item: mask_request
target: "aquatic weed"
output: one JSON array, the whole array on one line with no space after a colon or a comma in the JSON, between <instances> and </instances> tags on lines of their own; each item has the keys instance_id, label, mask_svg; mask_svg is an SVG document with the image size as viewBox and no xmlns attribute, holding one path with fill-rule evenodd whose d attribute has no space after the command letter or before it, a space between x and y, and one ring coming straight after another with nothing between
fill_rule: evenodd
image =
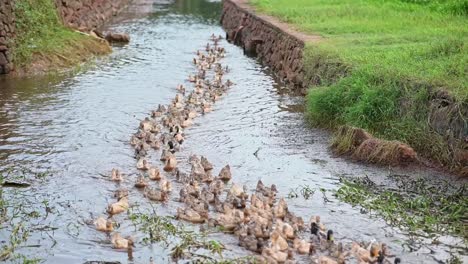
<instances>
[{"instance_id":1,"label":"aquatic weed","mask_svg":"<svg viewBox=\"0 0 468 264\"><path fill-rule=\"evenodd\" d=\"M410 234L417 235L420 231L433 237L437 234L450 234L463 237L466 241L468 238L465 222L468 216L466 209L468 206L468 194L465 184L457 188L452 187L447 183L434 186L429 184L421 178L413 180L409 179L405 180L401 179L397 181L397 185L398 189L394 190L384 188L376 185L367 178L347 179L341 178L342 186L335 192L335 196L340 200L347 202L354 206L358 205L362 207L371 214L375 214L380 216L389 223L402 229L407 230Z\"/></svg>"}]
</instances>

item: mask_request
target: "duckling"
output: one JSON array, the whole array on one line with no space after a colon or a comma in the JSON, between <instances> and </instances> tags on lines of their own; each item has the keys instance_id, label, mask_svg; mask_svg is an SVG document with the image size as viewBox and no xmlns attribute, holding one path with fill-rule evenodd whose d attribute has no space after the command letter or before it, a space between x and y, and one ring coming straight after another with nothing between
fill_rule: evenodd
<instances>
[{"instance_id":1,"label":"duckling","mask_svg":"<svg viewBox=\"0 0 468 264\"><path fill-rule=\"evenodd\" d=\"M148 171L148 175L150 180L160 181L158 180L160 180L162 176L158 167L151 167Z\"/></svg>"},{"instance_id":2,"label":"duckling","mask_svg":"<svg viewBox=\"0 0 468 264\"><path fill-rule=\"evenodd\" d=\"M222 168L218 176L218 178L224 181L229 181L232 177L231 170L230 172L230 167L231 166L227 165L226 166Z\"/></svg>"},{"instance_id":3,"label":"duckling","mask_svg":"<svg viewBox=\"0 0 468 264\"><path fill-rule=\"evenodd\" d=\"M160 181L159 185L160 189L164 192L171 192L172 190L172 186L171 182L166 179L167 178L162 178Z\"/></svg>"},{"instance_id":4,"label":"duckling","mask_svg":"<svg viewBox=\"0 0 468 264\"><path fill-rule=\"evenodd\" d=\"M113 168L111 172L111 180L114 181L119 182L123 181L123 177L119 170L114 168Z\"/></svg>"},{"instance_id":5,"label":"duckling","mask_svg":"<svg viewBox=\"0 0 468 264\"><path fill-rule=\"evenodd\" d=\"M107 220L103 217L101 216L96 219L94 223L96 230L104 232L112 232L113 230L113 224L111 220L107 219Z\"/></svg>"},{"instance_id":6,"label":"duckling","mask_svg":"<svg viewBox=\"0 0 468 264\"><path fill-rule=\"evenodd\" d=\"M144 188L148 186L149 184L149 183L145 178L143 175L139 175L137 179L135 185L136 188Z\"/></svg>"},{"instance_id":7,"label":"duckling","mask_svg":"<svg viewBox=\"0 0 468 264\"><path fill-rule=\"evenodd\" d=\"M169 197L167 193L163 191L160 191L156 189L152 188L145 188L144 196L150 199L151 200L156 201L163 202L167 201Z\"/></svg>"},{"instance_id":8,"label":"duckling","mask_svg":"<svg viewBox=\"0 0 468 264\"><path fill-rule=\"evenodd\" d=\"M119 200L124 197L128 197L129 193L127 189L123 188L116 190L114 193L113 197L117 198L117 200Z\"/></svg>"},{"instance_id":9,"label":"duckling","mask_svg":"<svg viewBox=\"0 0 468 264\"><path fill-rule=\"evenodd\" d=\"M137 165L137 169L143 170L147 170L151 168L150 164L149 163L146 159L142 158L138 160Z\"/></svg>"},{"instance_id":10,"label":"duckling","mask_svg":"<svg viewBox=\"0 0 468 264\"><path fill-rule=\"evenodd\" d=\"M140 123L140 129L141 129L146 132L151 130L153 125L153 124L149 118L147 117L142 121Z\"/></svg>"},{"instance_id":11,"label":"duckling","mask_svg":"<svg viewBox=\"0 0 468 264\"><path fill-rule=\"evenodd\" d=\"M119 233L115 233L111 238L111 243L112 243L114 248L119 249L127 249L133 246L133 242L131 238L123 238Z\"/></svg>"},{"instance_id":12,"label":"duckling","mask_svg":"<svg viewBox=\"0 0 468 264\"><path fill-rule=\"evenodd\" d=\"M123 197L117 202L109 205L107 209L107 213L108 213L111 215L113 215L121 213L125 211L129 208L128 200L127 197Z\"/></svg>"},{"instance_id":13,"label":"duckling","mask_svg":"<svg viewBox=\"0 0 468 264\"><path fill-rule=\"evenodd\" d=\"M163 169L165 170L163 171L170 171L174 170L177 166L177 161L174 155L169 155L167 158L165 165Z\"/></svg>"},{"instance_id":14,"label":"duckling","mask_svg":"<svg viewBox=\"0 0 468 264\"><path fill-rule=\"evenodd\" d=\"M195 223L204 223L208 217L208 214L201 214L197 212L191 208L187 208L181 209L183 208L177 208L177 211L176 218L179 219L190 222Z\"/></svg>"}]
</instances>

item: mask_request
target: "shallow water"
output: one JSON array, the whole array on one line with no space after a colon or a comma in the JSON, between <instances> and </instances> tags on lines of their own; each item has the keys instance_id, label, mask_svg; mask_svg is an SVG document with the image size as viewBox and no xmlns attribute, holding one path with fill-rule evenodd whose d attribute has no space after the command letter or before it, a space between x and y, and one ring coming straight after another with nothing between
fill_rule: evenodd
<instances>
[{"instance_id":1,"label":"shallow water","mask_svg":"<svg viewBox=\"0 0 468 264\"><path fill-rule=\"evenodd\" d=\"M191 62L195 50L202 48L212 33L224 35L218 21L221 2L199 0L161 1L139 0L109 26L112 30L130 32L132 40L128 46L115 47L112 55L99 61L76 74L20 80L0 79L0 171L5 174L10 168L20 166L35 172L47 172L45 179L36 179L31 187L26 189L4 189L4 197L9 198L27 195L32 208L42 211L45 207L42 201L46 200L53 212L42 219L34 220L54 228L33 235L19 252L38 257L49 263L82 263L87 260L116 260L127 263L127 254L111 249L107 237L86 225L85 221L103 213L116 186L102 177L114 167L122 168L126 173L136 173L133 152L128 143L130 136L143 118L158 104L167 104L175 95L175 87L195 71ZM302 111L303 98L292 94L276 82L268 70L253 59L244 56L238 47L223 43L228 52L224 62L232 69L228 76L236 85L214 106L214 111L195 120L195 125L185 131L188 136L178 160L185 161L193 153L206 156L215 166L216 172L227 163L231 165L234 181L254 188L258 179L278 186L281 196L287 196L290 190L306 184L312 187L333 190L339 188L339 176L367 176L379 183L389 183L387 176L392 174L427 177L432 180L449 179L458 184L456 179L438 172L413 167L410 171L357 164L332 156L328 149L329 134L323 130L309 128L304 121ZM291 210L306 218L318 214L326 225L334 230L337 239L370 241L374 239L388 244L392 252L402 256L406 263L432 263L448 258L451 249L444 245L423 247L412 253L403 245L411 241L404 233L380 220L361 213L359 209L337 201L328 190L329 202L324 202L321 192L316 192L312 200L302 198L287 200ZM136 263L147 263L150 256L167 263L167 249L160 245L145 246L138 244L134 254ZM234 238L225 235L218 236L232 251L228 255L241 255L247 253L236 247ZM119 216L122 225L119 229L122 233L139 237L125 216ZM155 205L161 214L171 214L178 205L172 201L168 206ZM133 191L131 203L145 203L138 191ZM2 243L8 240L5 233L0 232Z\"/></svg>"}]
</instances>

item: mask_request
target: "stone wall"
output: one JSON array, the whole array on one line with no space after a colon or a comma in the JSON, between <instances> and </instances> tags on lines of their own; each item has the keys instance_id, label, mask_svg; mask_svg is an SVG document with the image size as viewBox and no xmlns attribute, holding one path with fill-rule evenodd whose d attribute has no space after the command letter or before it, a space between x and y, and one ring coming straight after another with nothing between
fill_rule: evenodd
<instances>
[{"instance_id":1,"label":"stone wall","mask_svg":"<svg viewBox=\"0 0 468 264\"><path fill-rule=\"evenodd\" d=\"M290 29L288 26L272 17L255 13L245 0L224 0L221 22L227 33L229 39L238 45L242 46L247 53L251 53L255 55L266 65L270 67L280 80L304 91L308 84L305 80L302 61L303 51L306 42L311 41L317 41L319 38L315 36L308 36Z\"/></svg>"},{"instance_id":2,"label":"stone wall","mask_svg":"<svg viewBox=\"0 0 468 264\"><path fill-rule=\"evenodd\" d=\"M63 23L67 26L85 31L97 28L117 14L132 1L130 0L55 0L59 15L61 16Z\"/></svg>"},{"instance_id":3,"label":"stone wall","mask_svg":"<svg viewBox=\"0 0 468 264\"><path fill-rule=\"evenodd\" d=\"M0 0L0 74L5 74L10 72L13 68L11 50L11 43L15 35L15 19L13 11L13 1L9 0Z\"/></svg>"}]
</instances>

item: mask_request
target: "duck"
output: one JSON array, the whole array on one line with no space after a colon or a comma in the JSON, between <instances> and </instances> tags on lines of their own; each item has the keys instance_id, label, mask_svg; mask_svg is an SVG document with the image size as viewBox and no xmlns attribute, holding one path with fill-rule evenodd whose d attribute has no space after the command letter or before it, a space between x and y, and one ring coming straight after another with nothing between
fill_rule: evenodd
<instances>
[{"instance_id":1,"label":"duck","mask_svg":"<svg viewBox=\"0 0 468 264\"><path fill-rule=\"evenodd\" d=\"M229 190L228 193L235 197L241 198L245 198L248 197L248 196L244 190L246 186L242 187L239 185L234 183Z\"/></svg>"},{"instance_id":2,"label":"duck","mask_svg":"<svg viewBox=\"0 0 468 264\"><path fill-rule=\"evenodd\" d=\"M169 141L168 144L169 148L169 152L173 154L178 151L180 151L180 144L174 143L173 141Z\"/></svg>"},{"instance_id":3,"label":"duck","mask_svg":"<svg viewBox=\"0 0 468 264\"><path fill-rule=\"evenodd\" d=\"M133 146L135 146L139 144L140 143L140 139L135 135L132 135L130 140L130 144Z\"/></svg>"},{"instance_id":4,"label":"duck","mask_svg":"<svg viewBox=\"0 0 468 264\"><path fill-rule=\"evenodd\" d=\"M211 193L207 187L205 186L200 193L200 199L210 204L215 202L215 194Z\"/></svg>"},{"instance_id":5,"label":"duck","mask_svg":"<svg viewBox=\"0 0 468 264\"><path fill-rule=\"evenodd\" d=\"M117 202L109 205L107 209L107 213L108 213L111 215L119 214L126 211L129 207L129 205L127 197L123 197Z\"/></svg>"},{"instance_id":6,"label":"duck","mask_svg":"<svg viewBox=\"0 0 468 264\"><path fill-rule=\"evenodd\" d=\"M232 176L230 169L230 167L231 166L227 165L226 166L222 168L218 176L218 178L222 180L223 181L227 181L231 180Z\"/></svg>"},{"instance_id":7,"label":"duck","mask_svg":"<svg viewBox=\"0 0 468 264\"><path fill-rule=\"evenodd\" d=\"M161 180L162 176L158 167L151 167L148 171L149 179L152 180L158 181Z\"/></svg>"},{"instance_id":8,"label":"duck","mask_svg":"<svg viewBox=\"0 0 468 264\"><path fill-rule=\"evenodd\" d=\"M142 158L140 158L137 163L137 169L143 170L147 170L151 168L151 167L149 163L146 159Z\"/></svg>"},{"instance_id":9,"label":"duck","mask_svg":"<svg viewBox=\"0 0 468 264\"><path fill-rule=\"evenodd\" d=\"M160 161L166 161L170 155L170 152L168 150L164 149L163 149L161 154Z\"/></svg>"},{"instance_id":10,"label":"duck","mask_svg":"<svg viewBox=\"0 0 468 264\"><path fill-rule=\"evenodd\" d=\"M204 114L208 113L212 111L211 105L208 103L202 103L202 113Z\"/></svg>"},{"instance_id":11,"label":"duck","mask_svg":"<svg viewBox=\"0 0 468 264\"><path fill-rule=\"evenodd\" d=\"M101 216L102 217L98 217L94 222L94 223L96 230L104 232L112 232L113 230L113 225L112 221Z\"/></svg>"},{"instance_id":12,"label":"duck","mask_svg":"<svg viewBox=\"0 0 468 264\"><path fill-rule=\"evenodd\" d=\"M123 188L121 189L119 189L114 192L114 197L118 199L116 200L119 200L124 197L128 197L129 193L127 189Z\"/></svg>"},{"instance_id":13,"label":"duck","mask_svg":"<svg viewBox=\"0 0 468 264\"><path fill-rule=\"evenodd\" d=\"M278 203L273 209L273 212L276 218L278 218L282 219L286 216L288 209L287 204L284 198L281 198Z\"/></svg>"},{"instance_id":14,"label":"duck","mask_svg":"<svg viewBox=\"0 0 468 264\"><path fill-rule=\"evenodd\" d=\"M266 187L260 179L257 183L256 190L257 193L261 193L263 196L270 197L275 197L277 193L278 192L275 184L272 184L270 188Z\"/></svg>"},{"instance_id":15,"label":"duck","mask_svg":"<svg viewBox=\"0 0 468 264\"><path fill-rule=\"evenodd\" d=\"M326 256L320 256L318 259L318 264L345 264L345 263L344 259L340 258L341 259L336 260L330 257Z\"/></svg>"},{"instance_id":16,"label":"duck","mask_svg":"<svg viewBox=\"0 0 468 264\"><path fill-rule=\"evenodd\" d=\"M170 171L174 170L177 166L177 161L174 155L168 155L166 162L165 161L164 171Z\"/></svg>"},{"instance_id":17,"label":"duck","mask_svg":"<svg viewBox=\"0 0 468 264\"><path fill-rule=\"evenodd\" d=\"M114 168L113 168L111 172L111 180L114 181L119 182L123 181L123 177L119 170Z\"/></svg>"},{"instance_id":18,"label":"duck","mask_svg":"<svg viewBox=\"0 0 468 264\"><path fill-rule=\"evenodd\" d=\"M286 239L294 239L296 235L295 232L294 228L289 224L278 219L276 225L277 228Z\"/></svg>"},{"instance_id":19,"label":"duck","mask_svg":"<svg viewBox=\"0 0 468 264\"><path fill-rule=\"evenodd\" d=\"M214 193L219 195L224 189L224 183L223 181L219 179L215 179L214 181L209 184L209 188L210 192Z\"/></svg>"},{"instance_id":20,"label":"duck","mask_svg":"<svg viewBox=\"0 0 468 264\"><path fill-rule=\"evenodd\" d=\"M172 186L171 182L166 179L167 178L162 178L160 181L159 186L161 190L162 191L168 193L172 191Z\"/></svg>"},{"instance_id":21,"label":"duck","mask_svg":"<svg viewBox=\"0 0 468 264\"><path fill-rule=\"evenodd\" d=\"M305 255L303 254L308 254L310 253L311 243L305 241L305 240L297 238L295 238L293 242L293 248L299 253L297 254Z\"/></svg>"},{"instance_id":22,"label":"duck","mask_svg":"<svg viewBox=\"0 0 468 264\"><path fill-rule=\"evenodd\" d=\"M188 115L183 121L181 125L184 129L185 128L189 127L193 125L193 121Z\"/></svg>"},{"instance_id":23,"label":"duck","mask_svg":"<svg viewBox=\"0 0 468 264\"><path fill-rule=\"evenodd\" d=\"M119 249L127 249L132 247L133 245L133 240L130 238L124 238L118 233L114 233L111 238L111 242L114 248Z\"/></svg>"},{"instance_id":24,"label":"duck","mask_svg":"<svg viewBox=\"0 0 468 264\"><path fill-rule=\"evenodd\" d=\"M139 175L135 183L135 187L138 188L144 188L148 186L149 184L149 183L145 178L143 175Z\"/></svg>"},{"instance_id":25,"label":"duck","mask_svg":"<svg viewBox=\"0 0 468 264\"><path fill-rule=\"evenodd\" d=\"M183 137L182 133L178 132L179 133L174 134L174 138L176 141L177 142L180 144L182 144L184 141L184 135Z\"/></svg>"},{"instance_id":26,"label":"duck","mask_svg":"<svg viewBox=\"0 0 468 264\"><path fill-rule=\"evenodd\" d=\"M214 180L214 176L212 174L212 170L207 170L209 171L205 171L205 172L201 179L202 182L210 184L208 183L210 183Z\"/></svg>"},{"instance_id":27,"label":"duck","mask_svg":"<svg viewBox=\"0 0 468 264\"><path fill-rule=\"evenodd\" d=\"M208 217L208 214L201 214L197 212L194 209L187 207L183 209L181 208L177 208L177 211L176 218L179 219L193 223L204 223Z\"/></svg>"},{"instance_id":28,"label":"duck","mask_svg":"<svg viewBox=\"0 0 468 264\"><path fill-rule=\"evenodd\" d=\"M181 84L179 84L176 89L178 91L182 93L183 94L185 94L186 90L184 86Z\"/></svg>"},{"instance_id":29,"label":"duck","mask_svg":"<svg viewBox=\"0 0 468 264\"><path fill-rule=\"evenodd\" d=\"M289 247L289 246L286 239L283 237L279 231L276 230L271 233L271 242L272 248L275 248L281 251L286 251Z\"/></svg>"},{"instance_id":30,"label":"duck","mask_svg":"<svg viewBox=\"0 0 468 264\"><path fill-rule=\"evenodd\" d=\"M196 161L191 162L192 168L191 166L191 171L190 175L193 179L200 180L205 176L205 171L203 167L199 161L198 160L194 160Z\"/></svg>"},{"instance_id":31,"label":"duck","mask_svg":"<svg viewBox=\"0 0 468 264\"><path fill-rule=\"evenodd\" d=\"M163 191L158 190L153 188L145 188L144 196L148 198L153 201L156 201L163 202L167 201L169 197L167 193Z\"/></svg>"},{"instance_id":32,"label":"duck","mask_svg":"<svg viewBox=\"0 0 468 264\"><path fill-rule=\"evenodd\" d=\"M273 263L277 262L280 263L285 263L288 259L289 254L286 252L279 251L278 249L269 248L265 248L262 252L262 256L268 259L272 259L275 261ZM268 260L267 264L268 263L271 263L270 260Z\"/></svg>"},{"instance_id":33,"label":"duck","mask_svg":"<svg viewBox=\"0 0 468 264\"><path fill-rule=\"evenodd\" d=\"M378 252L373 252L373 250L371 249L369 250L362 247L358 244L358 243L354 242L352 244L351 252L355 257L358 261L360 263L365 263L374 262L376 259Z\"/></svg>"},{"instance_id":34,"label":"duck","mask_svg":"<svg viewBox=\"0 0 468 264\"><path fill-rule=\"evenodd\" d=\"M200 159L201 164L205 171L208 171L213 169L213 166L211 162L209 162L207 158L203 156L201 156L201 161Z\"/></svg>"}]
</instances>

